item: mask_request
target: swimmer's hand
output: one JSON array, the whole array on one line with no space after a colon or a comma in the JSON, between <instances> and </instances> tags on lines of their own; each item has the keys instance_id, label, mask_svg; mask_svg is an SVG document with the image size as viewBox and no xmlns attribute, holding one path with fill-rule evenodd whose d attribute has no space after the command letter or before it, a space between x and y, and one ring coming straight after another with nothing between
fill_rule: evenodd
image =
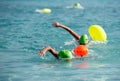
<instances>
[{"instance_id":1,"label":"swimmer's hand","mask_svg":"<svg viewBox=\"0 0 120 81\"><path fill-rule=\"evenodd\" d=\"M58 22L54 22L53 25L55 27L61 27L61 24Z\"/></svg>"},{"instance_id":2,"label":"swimmer's hand","mask_svg":"<svg viewBox=\"0 0 120 81\"><path fill-rule=\"evenodd\" d=\"M38 54L38 55L45 56L46 52L52 49L50 46L47 46L45 47L41 50L40 51Z\"/></svg>"},{"instance_id":3,"label":"swimmer's hand","mask_svg":"<svg viewBox=\"0 0 120 81\"><path fill-rule=\"evenodd\" d=\"M45 51L41 50L38 54L38 55L43 56L45 56Z\"/></svg>"}]
</instances>

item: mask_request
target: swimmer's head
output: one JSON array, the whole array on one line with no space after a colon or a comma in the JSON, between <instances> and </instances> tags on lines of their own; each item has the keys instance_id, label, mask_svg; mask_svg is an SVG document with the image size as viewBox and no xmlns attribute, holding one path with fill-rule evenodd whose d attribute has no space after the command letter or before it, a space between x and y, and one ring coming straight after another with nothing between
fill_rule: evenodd
<instances>
[{"instance_id":1,"label":"swimmer's head","mask_svg":"<svg viewBox=\"0 0 120 81\"><path fill-rule=\"evenodd\" d=\"M74 6L74 8L79 8L80 7L80 3L75 3Z\"/></svg>"},{"instance_id":2,"label":"swimmer's head","mask_svg":"<svg viewBox=\"0 0 120 81\"><path fill-rule=\"evenodd\" d=\"M59 58L62 59L72 59L72 53L68 50L61 50L58 55L59 55Z\"/></svg>"},{"instance_id":3,"label":"swimmer's head","mask_svg":"<svg viewBox=\"0 0 120 81\"><path fill-rule=\"evenodd\" d=\"M88 43L89 42L88 37L86 34L83 34L80 39L79 42L81 45L84 45Z\"/></svg>"}]
</instances>

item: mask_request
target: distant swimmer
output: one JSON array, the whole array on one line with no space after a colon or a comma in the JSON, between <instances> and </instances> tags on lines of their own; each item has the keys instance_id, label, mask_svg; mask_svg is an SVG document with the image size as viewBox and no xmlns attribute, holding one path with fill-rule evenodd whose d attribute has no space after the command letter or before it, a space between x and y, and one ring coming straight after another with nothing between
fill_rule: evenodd
<instances>
[{"instance_id":1,"label":"distant swimmer","mask_svg":"<svg viewBox=\"0 0 120 81\"><path fill-rule=\"evenodd\" d=\"M71 6L67 6L66 8L73 8L80 9L84 9L84 7L79 3L75 3L75 4Z\"/></svg>"},{"instance_id":2,"label":"distant swimmer","mask_svg":"<svg viewBox=\"0 0 120 81\"><path fill-rule=\"evenodd\" d=\"M84 9L84 7L79 3L75 3L74 6L74 8Z\"/></svg>"}]
</instances>

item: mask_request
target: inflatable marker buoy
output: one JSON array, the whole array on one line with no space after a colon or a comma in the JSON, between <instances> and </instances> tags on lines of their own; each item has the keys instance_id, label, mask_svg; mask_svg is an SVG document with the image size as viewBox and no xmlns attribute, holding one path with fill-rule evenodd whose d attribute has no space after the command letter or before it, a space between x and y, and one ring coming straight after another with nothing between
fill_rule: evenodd
<instances>
[{"instance_id":1,"label":"inflatable marker buoy","mask_svg":"<svg viewBox=\"0 0 120 81\"><path fill-rule=\"evenodd\" d=\"M36 9L35 11L39 13L41 13L48 14L52 12L52 10L48 8L43 8L45 9Z\"/></svg>"},{"instance_id":2,"label":"inflatable marker buoy","mask_svg":"<svg viewBox=\"0 0 120 81\"><path fill-rule=\"evenodd\" d=\"M68 50L61 50L58 55L59 55L60 59L71 59L72 57L72 53Z\"/></svg>"},{"instance_id":3,"label":"inflatable marker buoy","mask_svg":"<svg viewBox=\"0 0 120 81\"><path fill-rule=\"evenodd\" d=\"M82 57L87 55L88 53L88 48L84 45L81 45L77 46L75 49L74 47L74 51L73 49L75 55L77 56L81 56Z\"/></svg>"},{"instance_id":4,"label":"inflatable marker buoy","mask_svg":"<svg viewBox=\"0 0 120 81\"><path fill-rule=\"evenodd\" d=\"M41 12L48 14L52 12L51 9L47 8L45 8L41 10L43 11Z\"/></svg>"},{"instance_id":5,"label":"inflatable marker buoy","mask_svg":"<svg viewBox=\"0 0 120 81\"><path fill-rule=\"evenodd\" d=\"M107 36L106 33L102 27L98 25L93 25L89 27L88 31L90 35L90 37L93 39L91 40L98 41L106 41L107 40Z\"/></svg>"}]
</instances>

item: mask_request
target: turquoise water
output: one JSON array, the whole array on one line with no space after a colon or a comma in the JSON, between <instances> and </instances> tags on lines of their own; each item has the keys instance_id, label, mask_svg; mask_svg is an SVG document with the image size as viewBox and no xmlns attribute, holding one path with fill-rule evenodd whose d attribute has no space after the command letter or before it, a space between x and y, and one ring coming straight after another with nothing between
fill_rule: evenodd
<instances>
[{"instance_id":1,"label":"turquoise water","mask_svg":"<svg viewBox=\"0 0 120 81\"><path fill-rule=\"evenodd\" d=\"M120 81L120 53L120 27L120 9L119 0L69 0L71 1L65 0L61 1L61 0L9 0L1 0L0 3L0 81L62 81L116 81ZM92 57L74 60L70 62L58 61L48 52L44 58L37 55L40 49L47 45L50 45L54 48L59 51L63 49L67 49L72 50L75 46L74 38L70 34L64 30L59 28L55 28L51 25L53 21L57 21L66 25L70 27L80 35L85 33L88 34L87 30L90 25L94 24L98 24L102 26L105 30L107 34L108 38L108 43L99 43L93 42L89 47L89 53ZM35 12L36 9L41 9L46 7L51 8L53 13L49 14L44 14ZM65 8L72 5L77 2L80 2L85 9L81 10L82 9Z\"/></svg>"}]
</instances>

